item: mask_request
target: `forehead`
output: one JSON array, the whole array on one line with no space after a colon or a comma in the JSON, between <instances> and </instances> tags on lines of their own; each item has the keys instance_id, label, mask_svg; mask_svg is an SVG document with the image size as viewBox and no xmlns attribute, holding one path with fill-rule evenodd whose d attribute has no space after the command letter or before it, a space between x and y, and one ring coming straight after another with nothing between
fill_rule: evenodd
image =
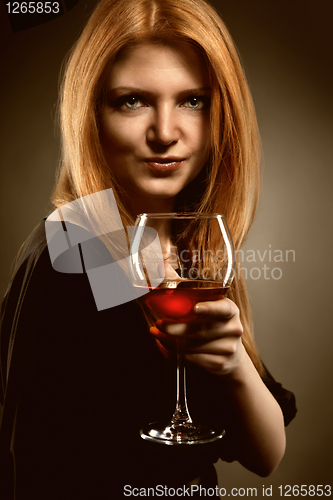
<instances>
[{"instance_id":1,"label":"forehead","mask_svg":"<svg viewBox=\"0 0 333 500\"><path fill-rule=\"evenodd\" d=\"M107 77L107 84L109 88L125 86L141 87L152 86L157 83L166 87L172 85L181 86L185 88L204 87L209 86L209 81L207 65L203 56L200 52L189 43L185 42L180 42L176 44L170 43L142 43L121 52L117 57L115 61L109 69Z\"/></svg>"}]
</instances>

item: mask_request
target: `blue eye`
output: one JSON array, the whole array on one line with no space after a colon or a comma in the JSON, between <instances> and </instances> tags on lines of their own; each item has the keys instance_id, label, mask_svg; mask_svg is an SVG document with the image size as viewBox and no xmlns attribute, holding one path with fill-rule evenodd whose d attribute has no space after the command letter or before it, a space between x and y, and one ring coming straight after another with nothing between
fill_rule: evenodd
<instances>
[{"instance_id":1,"label":"blue eye","mask_svg":"<svg viewBox=\"0 0 333 500\"><path fill-rule=\"evenodd\" d=\"M198 110L205 109L210 106L209 105L210 100L208 96L190 96L183 102L182 106L193 110Z\"/></svg>"},{"instance_id":2,"label":"blue eye","mask_svg":"<svg viewBox=\"0 0 333 500\"><path fill-rule=\"evenodd\" d=\"M134 95L123 95L109 101L109 104L111 107L126 110L132 110L147 106L143 100L140 96L136 95L132 94Z\"/></svg>"},{"instance_id":3,"label":"blue eye","mask_svg":"<svg viewBox=\"0 0 333 500\"><path fill-rule=\"evenodd\" d=\"M189 107L198 109L202 104L202 100L197 97L191 97L188 101Z\"/></svg>"},{"instance_id":4,"label":"blue eye","mask_svg":"<svg viewBox=\"0 0 333 500\"><path fill-rule=\"evenodd\" d=\"M123 104L127 107L131 109L137 108L142 106L143 104L139 97L132 95L134 96L126 96L123 100Z\"/></svg>"}]
</instances>

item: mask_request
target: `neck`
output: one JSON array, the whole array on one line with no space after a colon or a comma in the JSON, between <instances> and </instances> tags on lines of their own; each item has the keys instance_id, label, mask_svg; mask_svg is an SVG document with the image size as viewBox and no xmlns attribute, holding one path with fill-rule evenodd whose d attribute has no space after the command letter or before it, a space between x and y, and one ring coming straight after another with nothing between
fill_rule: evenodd
<instances>
[{"instance_id":1,"label":"neck","mask_svg":"<svg viewBox=\"0 0 333 500\"><path fill-rule=\"evenodd\" d=\"M138 215L142 213L168 213L173 212L174 206L175 198L152 198L137 196L131 193L130 196L131 209L131 213L134 218Z\"/></svg>"}]
</instances>

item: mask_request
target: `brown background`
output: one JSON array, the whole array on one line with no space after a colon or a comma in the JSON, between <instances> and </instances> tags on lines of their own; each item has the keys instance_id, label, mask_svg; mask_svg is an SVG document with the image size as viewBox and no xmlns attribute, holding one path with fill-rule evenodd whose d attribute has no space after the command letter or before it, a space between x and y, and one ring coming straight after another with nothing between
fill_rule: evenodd
<instances>
[{"instance_id":1,"label":"brown background","mask_svg":"<svg viewBox=\"0 0 333 500\"><path fill-rule=\"evenodd\" d=\"M262 486L273 486L273 498L280 498L278 485L332 484L333 456L332 348L332 181L332 50L330 1L319 0L315 3L285 0L277 2L265 0L216 0L212 3L217 7L232 33L241 54L255 101L264 148L263 186L257 217L244 250L244 265L248 273L247 281L255 318L256 338L262 358L277 379L296 393L299 413L287 430L287 452L278 470L268 479L259 478L245 470L238 464L218 463L219 483L229 491L234 487L258 487L258 497L262 498ZM10 266L19 247L32 229L48 211L59 147L55 121L59 72L64 56L79 33L95 1L80 0L77 6L59 19L12 35L3 2L0 6L1 22L1 149L1 261L0 292L3 296L10 274ZM276 262L278 251L285 261L287 250L295 250L295 260L289 252L289 262Z\"/></svg>"}]
</instances>

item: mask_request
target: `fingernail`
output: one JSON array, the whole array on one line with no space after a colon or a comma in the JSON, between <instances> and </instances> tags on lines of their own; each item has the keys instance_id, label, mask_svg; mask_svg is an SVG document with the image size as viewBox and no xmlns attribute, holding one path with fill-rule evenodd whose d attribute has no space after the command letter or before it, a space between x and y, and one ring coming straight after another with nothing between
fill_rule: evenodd
<instances>
[{"instance_id":1,"label":"fingernail","mask_svg":"<svg viewBox=\"0 0 333 500\"><path fill-rule=\"evenodd\" d=\"M201 304L197 304L194 309L195 313L200 314L204 314L208 312L208 308L205 305Z\"/></svg>"}]
</instances>

